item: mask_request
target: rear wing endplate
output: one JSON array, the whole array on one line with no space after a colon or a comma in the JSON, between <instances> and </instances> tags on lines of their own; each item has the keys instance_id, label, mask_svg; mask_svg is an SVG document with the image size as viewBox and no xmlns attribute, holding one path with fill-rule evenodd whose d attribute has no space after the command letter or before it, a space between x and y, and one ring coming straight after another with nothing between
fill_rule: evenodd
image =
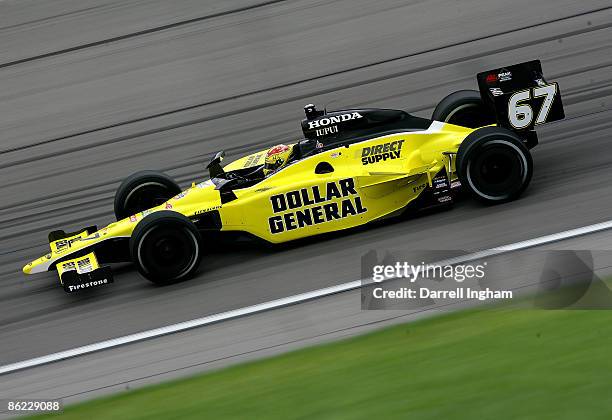
<instances>
[{"instance_id":1,"label":"rear wing endplate","mask_svg":"<svg viewBox=\"0 0 612 420\"><path fill-rule=\"evenodd\" d=\"M523 63L479 73L477 78L481 96L486 106L494 111L498 125L505 127L528 137L528 132L532 131L539 125L564 119L565 115L559 87L556 82L548 82L544 77L540 60L535 60Z\"/></svg>"}]
</instances>

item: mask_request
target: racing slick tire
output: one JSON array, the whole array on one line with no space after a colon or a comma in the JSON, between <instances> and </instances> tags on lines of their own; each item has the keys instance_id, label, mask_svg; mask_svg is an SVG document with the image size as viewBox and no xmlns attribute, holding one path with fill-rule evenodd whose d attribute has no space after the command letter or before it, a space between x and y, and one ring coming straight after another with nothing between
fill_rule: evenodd
<instances>
[{"instance_id":1,"label":"racing slick tire","mask_svg":"<svg viewBox=\"0 0 612 420\"><path fill-rule=\"evenodd\" d=\"M476 128L496 123L495 115L487 108L482 100L479 92L474 90L461 90L450 94L441 100L436 107L432 115L433 120L444 122L470 128Z\"/></svg>"},{"instance_id":2,"label":"racing slick tire","mask_svg":"<svg viewBox=\"0 0 612 420\"><path fill-rule=\"evenodd\" d=\"M145 278L158 285L168 285L187 279L196 272L200 264L202 256L201 236L197 228L185 215L172 211L164 210L152 213L139 222L132 234L129 245L131 257L138 270Z\"/></svg>"},{"instance_id":3,"label":"racing slick tire","mask_svg":"<svg viewBox=\"0 0 612 420\"><path fill-rule=\"evenodd\" d=\"M456 161L456 168L462 187L468 190L472 196L485 203L492 204L511 201L519 197L527 187L532 177L533 171L533 162L530 152L517 135L512 131L499 127L483 127L471 133L461 144L458 150Z\"/></svg>"},{"instance_id":4,"label":"racing slick tire","mask_svg":"<svg viewBox=\"0 0 612 420\"><path fill-rule=\"evenodd\" d=\"M115 194L114 201L114 209L116 220L120 220L163 203L181 192L180 186L169 176L162 172L156 171L147 170L134 173L125 179L120 185Z\"/></svg>"}]
</instances>

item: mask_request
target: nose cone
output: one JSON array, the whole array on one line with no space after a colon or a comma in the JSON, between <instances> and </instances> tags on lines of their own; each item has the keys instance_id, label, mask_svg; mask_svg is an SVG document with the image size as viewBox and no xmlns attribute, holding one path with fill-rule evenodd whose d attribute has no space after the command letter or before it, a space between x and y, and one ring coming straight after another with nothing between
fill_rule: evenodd
<instances>
[{"instance_id":1,"label":"nose cone","mask_svg":"<svg viewBox=\"0 0 612 420\"><path fill-rule=\"evenodd\" d=\"M32 267L32 263L31 262L29 263L22 268L24 274L31 274Z\"/></svg>"}]
</instances>

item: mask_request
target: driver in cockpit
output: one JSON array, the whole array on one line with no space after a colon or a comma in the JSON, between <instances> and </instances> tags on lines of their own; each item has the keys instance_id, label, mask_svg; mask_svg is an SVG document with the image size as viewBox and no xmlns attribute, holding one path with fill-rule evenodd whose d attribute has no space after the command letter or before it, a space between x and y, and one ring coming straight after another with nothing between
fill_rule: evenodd
<instances>
[{"instance_id":1,"label":"driver in cockpit","mask_svg":"<svg viewBox=\"0 0 612 420\"><path fill-rule=\"evenodd\" d=\"M300 159L303 154L300 148L303 142L312 143L313 145L309 147L316 149L320 148L318 141L314 142L309 140L305 140L296 145L289 145L280 144L272 147L267 151L263 171L264 177L267 177L287 165L291 161L298 159ZM307 104L304 109L308 121L316 118L325 114L325 111L318 110L313 104Z\"/></svg>"},{"instance_id":2,"label":"driver in cockpit","mask_svg":"<svg viewBox=\"0 0 612 420\"><path fill-rule=\"evenodd\" d=\"M293 156L294 146L289 146L282 144L271 147L268 151L267 151L263 170L265 178L266 177L277 171L287 165L287 164Z\"/></svg>"}]
</instances>

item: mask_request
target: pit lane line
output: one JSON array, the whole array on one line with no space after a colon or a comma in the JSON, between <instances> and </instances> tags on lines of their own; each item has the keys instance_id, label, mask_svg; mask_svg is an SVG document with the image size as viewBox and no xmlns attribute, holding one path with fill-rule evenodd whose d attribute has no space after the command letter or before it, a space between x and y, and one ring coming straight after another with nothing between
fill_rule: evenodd
<instances>
[{"instance_id":1,"label":"pit lane line","mask_svg":"<svg viewBox=\"0 0 612 420\"><path fill-rule=\"evenodd\" d=\"M354 281L270 301L170 325L95 343L6 365L0 367L0 375L9 373L95 352L162 336L212 324L294 304L360 288L364 279ZM612 220L603 222L506 245L476 252L444 261L445 264L457 264L551 243L606 230L612 229Z\"/></svg>"}]
</instances>

